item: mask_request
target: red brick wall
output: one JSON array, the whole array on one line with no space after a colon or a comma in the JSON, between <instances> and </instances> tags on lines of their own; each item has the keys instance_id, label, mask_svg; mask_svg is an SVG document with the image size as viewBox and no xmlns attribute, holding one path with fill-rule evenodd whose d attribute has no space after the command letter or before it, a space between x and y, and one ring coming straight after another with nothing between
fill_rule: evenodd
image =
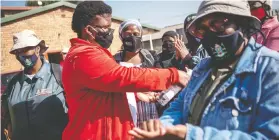
<instances>
[{"instance_id":1,"label":"red brick wall","mask_svg":"<svg viewBox=\"0 0 279 140\"><path fill-rule=\"evenodd\" d=\"M7 72L19 70L23 67L18 62L13 55L9 54L9 51L13 44L12 35L25 29L29 29L34 31L40 39L43 39L49 47L48 52L52 52L59 51L65 46L70 46L69 39L76 37L76 34L72 31L71 26L71 22L74 9L62 7L55 9L42 13L31 16L21 19L2 25L1 34L1 55L2 53L1 62L1 72ZM115 30L113 43L109 49L114 55L120 48L122 44L118 36L118 29L121 21L113 20L112 26ZM149 30L144 33L150 33L153 32Z\"/></svg>"}]
</instances>

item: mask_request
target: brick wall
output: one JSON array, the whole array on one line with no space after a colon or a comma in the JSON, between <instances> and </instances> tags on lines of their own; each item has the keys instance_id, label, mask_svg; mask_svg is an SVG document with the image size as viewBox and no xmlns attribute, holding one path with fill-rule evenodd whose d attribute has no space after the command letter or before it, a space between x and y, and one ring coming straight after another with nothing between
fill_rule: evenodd
<instances>
[{"instance_id":1,"label":"brick wall","mask_svg":"<svg viewBox=\"0 0 279 140\"><path fill-rule=\"evenodd\" d=\"M14 55L9 54L9 51L13 44L12 35L25 29L29 29L34 31L40 39L44 39L49 48L47 52L59 52L65 46L70 46L69 39L77 36L72 30L71 27L71 22L74 9L64 7L60 7L49 11L31 16L24 18L2 25L1 34L1 72L3 73L7 72L20 70L22 67L18 61L16 60ZM118 29L121 22L117 20L113 20L112 26L115 30L113 43L109 49L113 55L120 49L122 43L118 36ZM152 32L152 30L147 30L146 33Z\"/></svg>"},{"instance_id":2,"label":"brick wall","mask_svg":"<svg viewBox=\"0 0 279 140\"><path fill-rule=\"evenodd\" d=\"M2 25L1 36L1 49L2 53L1 64L1 72L5 72L10 71L17 70L21 69L21 65L17 61L13 55L9 54L9 51L13 44L12 35L17 32L19 32L25 29L29 29L34 31L40 39L43 39L49 47L49 51L61 50L63 46L69 46L69 39L76 36L71 29L71 21L73 9L68 8L64 8L60 8L48 11L47 12L28 17L12 22Z\"/></svg>"}]
</instances>

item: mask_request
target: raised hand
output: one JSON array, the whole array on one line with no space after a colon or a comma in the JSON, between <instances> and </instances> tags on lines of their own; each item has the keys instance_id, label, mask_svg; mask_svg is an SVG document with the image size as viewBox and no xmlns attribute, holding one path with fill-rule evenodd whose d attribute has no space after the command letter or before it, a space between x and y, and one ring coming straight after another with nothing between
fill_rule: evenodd
<instances>
[{"instance_id":1,"label":"raised hand","mask_svg":"<svg viewBox=\"0 0 279 140\"><path fill-rule=\"evenodd\" d=\"M178 37L175 37L175 44L174 46L176 50L176 55L177 55L176 57L183 59L186 57L190 57L190 54L184 43L182 39L183 39L183 36L182 35L178 35Z\"/></svg>"}]
</instances>

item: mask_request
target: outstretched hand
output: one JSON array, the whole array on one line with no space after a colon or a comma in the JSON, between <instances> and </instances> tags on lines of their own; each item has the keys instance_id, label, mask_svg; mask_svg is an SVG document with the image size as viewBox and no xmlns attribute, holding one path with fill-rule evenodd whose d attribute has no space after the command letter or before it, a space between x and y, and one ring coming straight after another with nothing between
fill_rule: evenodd
<instances>
[{"instance_id":1,"label":"outstretched hand","mask_svg":"<svg viewBox=\"0 0 279 140\"><path fill-rule=\"evenodd\" d=\"M140 128L134 128L134 129L129 131L129 134L135 137L135 138L144 140L147 139L161 140L166 139L176 140L185 139L185 138L187 131L187 127L184 125L177 125L170 127L163 127L160 122L159 120L151 120L141 123Z\"/></svg>"},{"instance_id":2,"label":"outstretched hand","mask_svg":"<svg viewBox=\"0 0 279 140\"><path fill-rule=\"evenodd\" d=\"M136 95L138 99L144 102L156 102L157 99L159 95L159 93L153 92L138 92Z\"/></svg>"}]
</instances>

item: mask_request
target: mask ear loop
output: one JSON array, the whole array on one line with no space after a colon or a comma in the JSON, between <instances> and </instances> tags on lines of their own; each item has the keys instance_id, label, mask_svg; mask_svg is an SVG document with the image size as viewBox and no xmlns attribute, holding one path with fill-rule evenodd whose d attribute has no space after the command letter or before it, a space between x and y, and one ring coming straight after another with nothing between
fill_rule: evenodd
<instances>
[{"instance_id":1,"label":"mask ear loop","mask_svg":"<svg viewBox=\"0 0 279 140\"><path fill-rule=\"evenodd\" d=\"M93 29L95 28L90 25L88 25L87 28L90 33L89 35L90 35L93 40L95 40L96 37L92 34L94 34L93 31L94 33L95 31L95 35L99 33L95 30L97 29Z\"/></svg>"}]
</instances>

